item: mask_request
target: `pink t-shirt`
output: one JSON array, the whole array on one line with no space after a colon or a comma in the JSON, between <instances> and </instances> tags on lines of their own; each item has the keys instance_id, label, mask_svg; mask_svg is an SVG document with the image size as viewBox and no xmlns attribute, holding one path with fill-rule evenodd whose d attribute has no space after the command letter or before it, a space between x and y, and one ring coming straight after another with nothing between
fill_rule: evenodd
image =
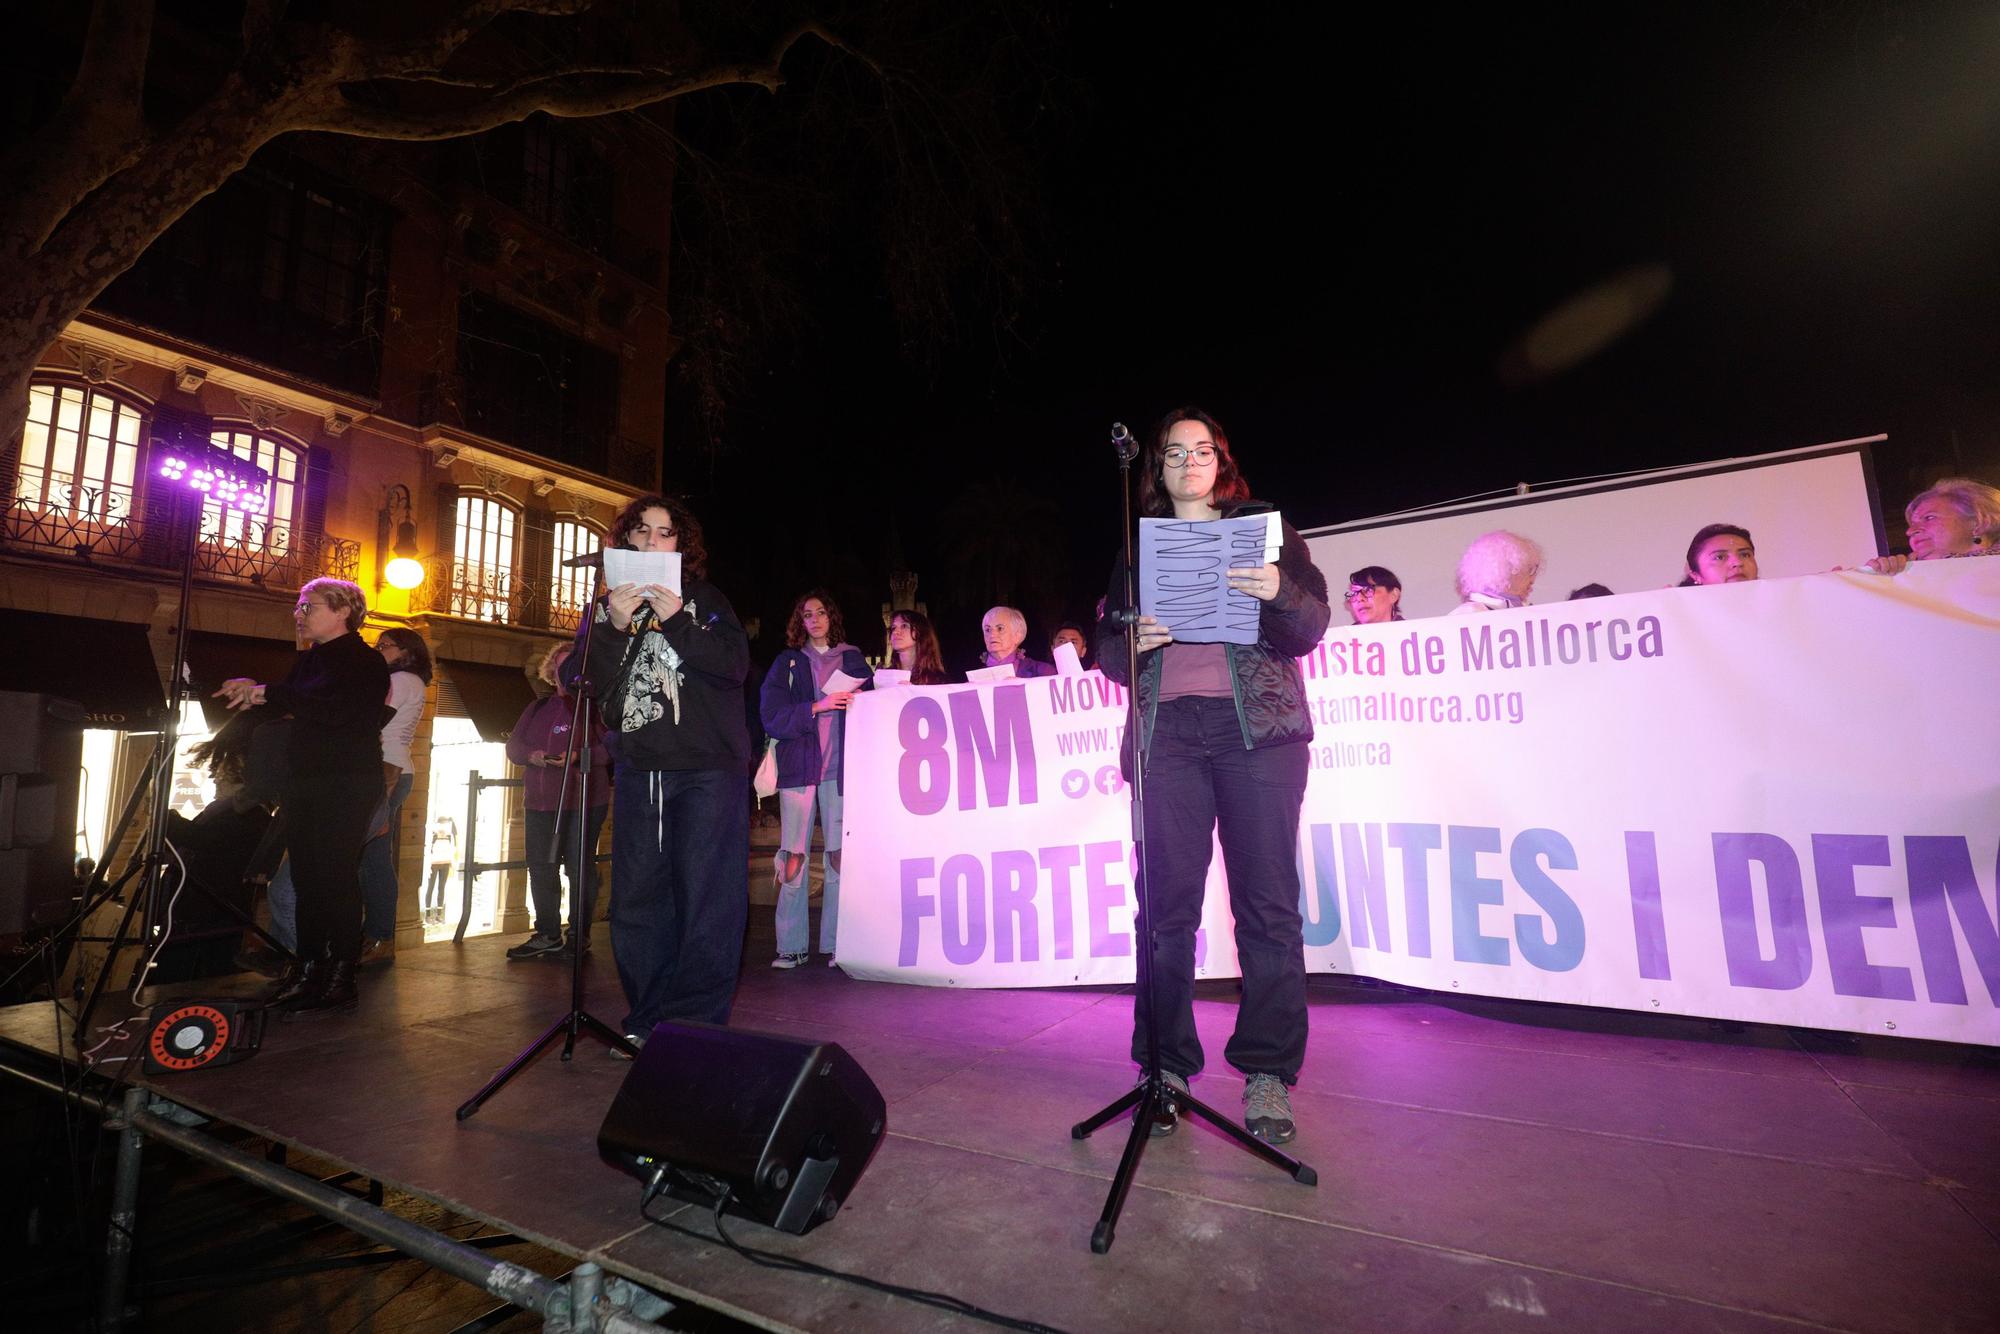
<instances>
[{"instance_id":1,"label":"pink t-shirt","mask_svg":"<svg viewBox=\"0 0 2000 1334\"><path fill-rule=\"evenodd\" d=\"M1159 697L1163 699L1191 696L1233 698L1234 693L1226 647L1220 643L1169 643L1161 649L1163 658Z\"/></svg>"}]
</instances>

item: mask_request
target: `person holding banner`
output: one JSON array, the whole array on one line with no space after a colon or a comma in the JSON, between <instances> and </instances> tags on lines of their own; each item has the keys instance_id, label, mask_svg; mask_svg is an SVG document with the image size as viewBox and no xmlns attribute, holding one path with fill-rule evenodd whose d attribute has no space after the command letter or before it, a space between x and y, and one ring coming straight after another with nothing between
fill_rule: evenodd
<instances>
[{"instance_id":1,"label":"person holding banner","mask_svg":"<svg viewBox=\"0 0 2000 1334\"><path fill-rule=\"evenodd\" d=\"M1033 659L1024 648L1027 631L1026 617L1018 609L1004 605L990 608L982 619L982 639L986 647L980 662L985 669L1010 667L1017 678L1036 678L1056 675L1054 665Z\"/></svg>"},{"instance_id":2,"label":"person holding banner","mask_svg":"<svg viewBox=\"0 0 2000 1334\"><path fill-rule=\"evenodd\" d=\"M943 663L941 648L934 627L926 614L914 610L898 610L890 617L887 667L910 673L909 685L943 685L951 682Z\"/></svg>"},{"instance_id":3,"label":"person holding banner","mask_svg":"<svg viewBox=\"0 0 2000 1334\"><path fill-rule=\"evenodd\" d=\"M824 858L820 948L832 965L837 938L842 806L842 771L845 712L852 698L874 674L858 648L844 641L844 623L836 603L824 590L814 589L797 598L787 626L787 649L775 659L760 689L760 717L766 734L775 739L782 838L775 859L779 890L775 910L777 952L772 967L791 970L809 961L808 855L815 808L819 812ZM842 676L861 685L847 685Z\"/></svg>"},{"instance_id":4,"label":"person holding banner","mask_svg":"<svg viewBox=\"0 0 2000 1334\"><path fill-rule=\"evenodd\" d=\"M749 741L742 696L749 665L748 639L727 599L706 580L706 554L700 523L678 500L650 494L628 504L611 526L611 542L635 550L680 553L681 589L621 584L602 595L588 624L589 688L602 707L615 759L611 920L613 952L629 1009L622 1028L629 1040L642 1044L656 1023L670 1019L726 1023L736 983L748 903ZM574 690L584 655L574 654L562 664L566 684Z\"/></svg>"},{"instance_id":5,"label":"person holding banner","mask_svg":"<svg viewBox=\"0 0 2000 1334\"><path fill-rule=\"evenodd\" d=\"M1399 606L1403 586L1394 572L1382 566L1369 565L1351 573L1345 595L1346 606L1354 624L1376 624L1405 620Z\"/></svg>"},{"instance_id":6,"label":"person holding banner","mask_svg":"<svg viewBox=\"0 0 2000 1334\"><path fill-rule=\"evenodd\" d=\"M1147 1006L1155 1003L1161 1063L1171 1086L1183 1091L1205 1063L1193 1019L1194 950L1213 838L1221 840L1242 979L1240 1010L1224 1058L1245 1076L1245 1126L1268 1143L1285 1143L1297 1133L1288 1092L1303 1062L1307 1029L1297 836L1313 727L1298 659L1317 646L1331 621L1327 586L1299 534L1286 523L1276 563L1227 570L1229 585L1261 602L1256 644L1180 643L1152 616L1137 617L1137 665L1129 659L1120 617L1127 611L1123 557L1114 568L1096 643L1098 664L1108 677L1135 690L1141 724L1137 758L1145 766L1146 902L1151 920L1139 922L1140 939L1150 942L1151 985L1136 993L1133 1059L1146 1062ZM1220 423L1198 409L1182 407L1162 420L1146 450L1137 492L1142 515L1203 521L1269 512L1270 506L1252 500ZM1179 1112L1171 1107L1160 1114L1153 1133L1170 1133ZM1121 760L1129 780L1135 756L1130 736Z\"/></svg>"},{"instance_id":7,"label":"person holding banner","mask_svg":"<svg viewBox=\"0 0 2000 1334\"><path fill-rule=\"evenodd\" d=\"M1753 540L1748 530L1740 526L1726 523L1712 523L1698 530L1688 547L1685 562L1685 578L1680 586L1711 586L1734 582L1756 581L1759 575Z\"/></svg>"},{"instance_id":8,"label":"person holding banner","mask_svg":"<svg viewBox=\"0 0 2000 1334\"><path fill-rule=\"evenodd\" d=\"M1911 562L1993 554L2000 549L2000 488L1967 478L1942 479L1910 501L1906 507L1907 535L1911 551L1909 556L1893 555L1869 559L1862 567L1876 573L1897 574Z\"/></svg>"},{"instance_id":9,"label":"person holding banner","mask_svg":"<svg viewBox=\"0 0 2000 1334\"><path fill-rule=\"evenodd\" d=\"M1449 615L1476 614L1526 605L1544 561L1543 549L1529 538L1504 530L1496 530L1477 537L1462 554L1456 573L1456 589L1463 600Z\"/></svg>"}]
</instances>

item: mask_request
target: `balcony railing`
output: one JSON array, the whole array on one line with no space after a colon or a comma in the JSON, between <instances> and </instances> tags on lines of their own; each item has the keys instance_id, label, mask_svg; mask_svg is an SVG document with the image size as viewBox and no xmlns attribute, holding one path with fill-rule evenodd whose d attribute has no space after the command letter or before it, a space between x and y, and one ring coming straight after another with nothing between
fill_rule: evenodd
<instances>
[{"instance_id":1,"label":"balcony railing","mask_svg":"<svg viewBox=\"0 0 2000 1334\"><path fill-rule=\"evenodd\" d=\"M172 500L137 501L121 490L98 491L81 486L50 501L16 496L0 519L0 542L10 552L49 558L68 558L84 565L110 565L162 571L179 571L185 538ZM349 539L306 535L286 523L232 516L225 532L219 514L205 509L194 551L194 572L200 577L289 591L320 575L357 580L360 564L360 543Z\"/></svg>"},{"instance_id":2,"label":"balcony railing","mask_svg":"<svg viewBox=\"0 0 2000 1334\"><path fill-rule=\"evenodd\" d=\"M577 596L572 582L525 578L517 572L486 565L457 562L437 556L424 560L426 579L412 594L412 611L486 622L573 633L578 626L587 595Z\"/></svg>"}]
</instances>

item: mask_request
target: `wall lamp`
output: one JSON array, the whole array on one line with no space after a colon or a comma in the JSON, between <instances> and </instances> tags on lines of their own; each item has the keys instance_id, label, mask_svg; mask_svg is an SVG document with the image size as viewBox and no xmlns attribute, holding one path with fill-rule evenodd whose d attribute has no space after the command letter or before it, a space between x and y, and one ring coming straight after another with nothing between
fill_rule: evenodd
<instances>
[{"instance_id":1,"label":"wall lamp","mask_svg":"<svg viewBox=\"0 0 2000 1334\"><path fill-rule=\"evenodd\" d=\"M414 589L424 582L425 573L418 556L415 525L411 517L411 495L406 485L396 484L389 488L386 500L384 532L393 526L394 538L391 548L392 555L383 568L383 579L389 586L402 590Z\"/></svg>"}]
</instances>

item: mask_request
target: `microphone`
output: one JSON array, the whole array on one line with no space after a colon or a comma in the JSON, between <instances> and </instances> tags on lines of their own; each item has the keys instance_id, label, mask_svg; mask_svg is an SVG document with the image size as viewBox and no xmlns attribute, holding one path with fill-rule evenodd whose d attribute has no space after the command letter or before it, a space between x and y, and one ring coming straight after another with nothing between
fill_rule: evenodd
<instances>
[{"instance_id":1,"label":"microphone","mask_svg":"<svg viewBox=\"0 0 2000 1334\"><path fill-rule=\"evenodd\" d=\"M563 568L601 568L603 561L602 553L600 551L581 554L564 560L559 564Z\"/></svg>"},{"instance_id":2,"label":"microphone","mask_svg":"<svg viewBox=\"0 0 2000 1334\"><path fill-rule=\"evenodd\" d=\"M1140 451L1140 444L1123 422L1113 422L1111 429L1110 440L1119 460L1124 463L1129 463L1137 457Z\"/></svg>"}]
</instances>

